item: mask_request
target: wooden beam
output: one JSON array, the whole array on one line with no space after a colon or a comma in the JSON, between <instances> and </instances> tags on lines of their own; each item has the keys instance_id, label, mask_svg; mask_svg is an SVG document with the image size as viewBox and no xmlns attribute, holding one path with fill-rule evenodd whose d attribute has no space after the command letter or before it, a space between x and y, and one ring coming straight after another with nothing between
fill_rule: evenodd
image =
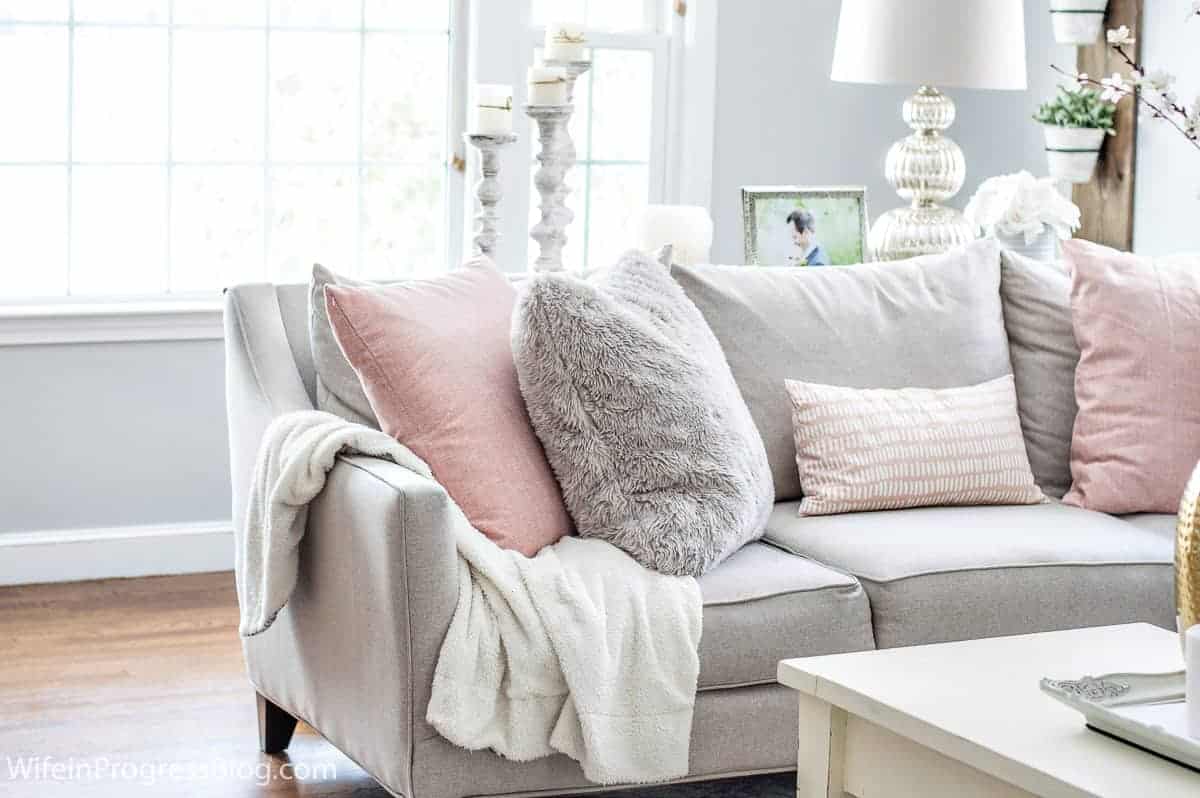
<instances>
[{"instance_id":1,"label":"wooden beam","mask_svg":"<svg viewBox=\"0 0 1200 798\"><path fill-rule=\"evenodd\" d=\"M1137 108L1133 99L1125 99L1119 104L1116 115L1116 136L1107 136L1094 179L1090 183L1074 185L1072 198L1082 211L1082 225L1076 236L1122 250L1131 250L1133 242L1133 221L1136 156ZM1120 56L1112 52L1105 41L1078 49L1076 69L1098 80L1115 72L1127 74L1129 70ZM1104 30L1127 26L1136 39L1132 54L1135 60L1140 60L1141 44L1141 25L1145 0L1109 0Z\"/></svg>"}]
</instances>

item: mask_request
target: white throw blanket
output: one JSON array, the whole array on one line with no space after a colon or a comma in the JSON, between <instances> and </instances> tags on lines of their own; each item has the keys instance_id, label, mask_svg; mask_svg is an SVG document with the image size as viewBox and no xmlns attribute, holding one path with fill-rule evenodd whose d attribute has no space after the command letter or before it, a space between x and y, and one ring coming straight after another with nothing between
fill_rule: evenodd
<instances>
[{"instance_id":1,"label":"white throw blanket","mask_svg":"<svg viewBox=\"0 0 1200 798\"><path fill-rule=\"evenodd\" d=\"M447 739L468 749L490 748L508 758L523 761L561 752L578 761L588 779L603 784L650 782L682 777L687 774L689 741L699 666L697 648L701 633L701 598L695 579L651 572L607 542L568 537L531 558L498 547L475 529L455 506L451 531L458 549L458 602L437 663L427 720ZM386 434L315 410L282 415L268 427L258 456L239 558L241 633L247 637L267 629L288 600L298 574L298 547L306 526L307 505L320 491L339 451L352 451L387 458L423 477L433 479L427 464Z\"/></svg>"}]
</instances>

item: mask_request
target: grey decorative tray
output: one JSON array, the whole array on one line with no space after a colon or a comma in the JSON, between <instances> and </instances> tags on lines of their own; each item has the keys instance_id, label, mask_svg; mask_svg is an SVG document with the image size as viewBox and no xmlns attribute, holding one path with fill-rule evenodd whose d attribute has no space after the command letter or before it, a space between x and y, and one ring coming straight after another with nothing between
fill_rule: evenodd
<instances>
[{"instance_id":1,"label":"grey decorative tray","mask_svg":"<svg viewBox=\"0 0 1200 798\"><path fill-rule=\"evenodd\" d=\"M1044 693L1083 714L1087 727L1200 771L1200 739L1188 737L1185 698L1185 672L1180 671L1158 674L1117 673L1066 681L1042 679L1039 685Z\"/></svg>"}]
</instances>

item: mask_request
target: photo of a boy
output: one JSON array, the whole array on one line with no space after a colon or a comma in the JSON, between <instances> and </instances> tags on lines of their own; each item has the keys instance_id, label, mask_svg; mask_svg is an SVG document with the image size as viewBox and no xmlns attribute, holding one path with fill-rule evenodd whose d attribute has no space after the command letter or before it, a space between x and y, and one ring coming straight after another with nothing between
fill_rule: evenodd
<instances>
[{"instance_id":1,"label":"photo of a boy","mask_svg":"<svg viewBox=\"0 0 1200 798\"><path fill-rule=\"evenodd\" d=\"M801 266L828 266L831 262L828 255L817 239L815 220L811 212L804 210L794 210L786 217L795 251L788 259L792 265Z\"/></svg>"}]
</instances>

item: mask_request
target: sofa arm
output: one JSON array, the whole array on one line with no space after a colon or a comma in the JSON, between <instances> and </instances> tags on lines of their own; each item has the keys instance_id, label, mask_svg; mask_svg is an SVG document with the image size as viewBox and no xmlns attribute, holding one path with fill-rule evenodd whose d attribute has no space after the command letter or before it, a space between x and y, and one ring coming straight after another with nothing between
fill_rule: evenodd
<instances>
[{"instance_id":1,"label":"sofa arm","mask_svg":"<svg viewBox=\"0 0 1200 798\"><path fill-rule=\"evenodd\" d=\"M226 362L226 399L230 451L234 529L239 536L244 522L247 499L254 465L261 439L270 423L278 416L291 411L314 409L297 367L284 325L275 286L265 284L247 284L228 289L224 298L224 330Z\"/></svg>"},{"instance_id":2,"label":"sofa arm","mask_svg":"<svg viewBox=\"0 0 1200 798\"><path fill-rule=\"evenodd\" d=\"M308 528L301 545L299 581L288 604L267 631L243 641L250 677L260 693L288 712L304 720L398 795L411 795L411 763L413 743L437 735L424 721L439 651L457 601L457 554L449 527L450 499L440 485L388 461L361 456L342 456L330 472L324 490L310 506Z\"/></svg>"}]
</instances>

